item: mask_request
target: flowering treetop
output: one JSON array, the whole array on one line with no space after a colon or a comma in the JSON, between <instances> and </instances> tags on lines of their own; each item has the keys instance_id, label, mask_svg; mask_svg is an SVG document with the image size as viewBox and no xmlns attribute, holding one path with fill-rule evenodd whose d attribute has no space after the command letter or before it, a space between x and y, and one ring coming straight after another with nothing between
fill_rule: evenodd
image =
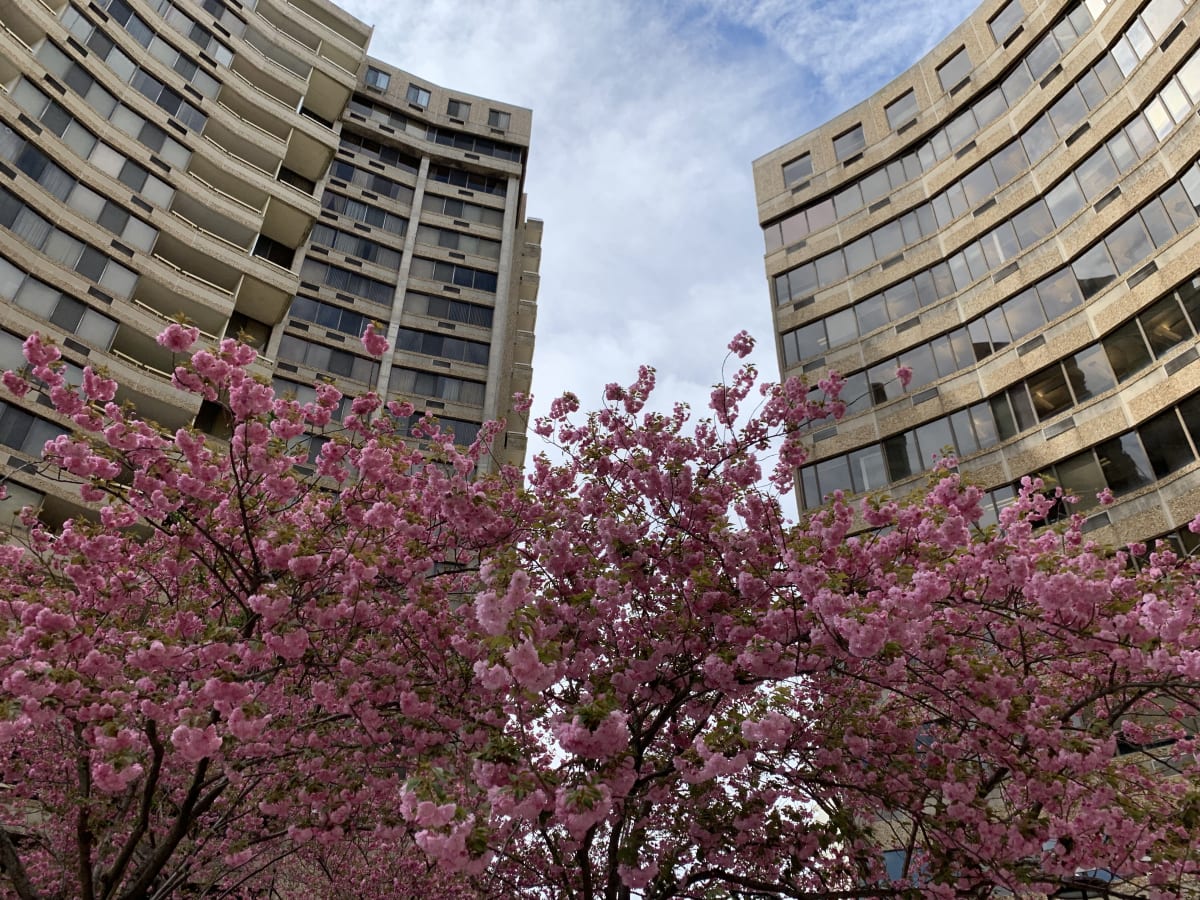
<instances>
[{"instance_id":1,"label":"flowering treetop","mask_svg":"<svg viewBox=\"0 0 1200 900\"><path fill-rule=\"evenodd\" d=\"M813 897L1030 895L1101 881L1114 896L1176 896L1195 876L1200 807L1193 747L1200 667L1196 564L1160 547L1140 570L1083 539L1077 520L1056 531L1037 528L1052 502L1032 480L996 526L979 529L981 491L945 470L918 503L874 498L861 513L872 530L853 535L854 511L842 496L800 524L784 520L776 497L803 458L802 425L840 409L838 377L822 382L821 404L797 381L760 387L749 366L712 392L710 419L645 411L655 373L607 389L604 408L580 418L574 397L560 398L534 429L561 450L561 463L539 455L527 475L472 476L496 428L465 449L426 421L418 448L405 442L412 407L367 394L337 423L338 391L323 384L310 404L276 396L247 371L255 351L230 341L194 353L175 370L176 385L226 407L232 430L226 446L184 428L170 435L114 404L115 383L88 369L81 385L66 384L55 347L35 335L26 343L30 372L3 377L13 394L41 391L79 432L46 445L46 471L77 484L91 511L52 533L27 513L22 542L0 547L1 869L18 898L216 896L303 896ZM173 325L159 341L185 355L198 334ZM307 434L329 438L310 464ZM376 354L387 346L370 330L363 341ZM730 347L742 357L751 341L741 334ZM766 487L763 451L775 454Z\"/></svg>"}]
</instances>

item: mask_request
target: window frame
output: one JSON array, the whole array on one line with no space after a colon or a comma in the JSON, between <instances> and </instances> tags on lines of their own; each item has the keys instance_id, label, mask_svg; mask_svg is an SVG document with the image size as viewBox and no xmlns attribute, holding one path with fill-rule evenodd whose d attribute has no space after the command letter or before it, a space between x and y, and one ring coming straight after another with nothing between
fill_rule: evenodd
<instances>
[{"instance_id":1,"label":"window frame","mask_svg":"<svg viewBox=\"0 0 1200 900\"><path fill-rule=\"evenodd\" d=\"M950 92L970 77L972 64L966 47L962 46L938 66L936 70L940 85L944 91ZM965 68L961 74L955 75L961 65L965 59ZM943 73L949 73L950 79L948 83L948 75Z\"/></svg>"},{"instance_id":2,"label":"window frame","mask_svg":"<svg viewBox=\"0 0 1200 900\"><path fill-rule=\"evenodd\" d=\"M920 110L914 89L910 88L898 96L885 106L885 115L892 130L898 130L916 119ZM893 109L904 104L897 115L893 117ZM906 109L911 104L911 114Z\"/></svg>"},{"instance_id":3,"label":"window frame","mask_svg":"<svg viewBox=\"0 0 1200 900\"><path fill-rule=\"evenodd\" d=\"M422 109L428 109L431 101L431 91L414 83L410 83L407 88L406 93L406 99L409 104L420 107Z\"/></svg>"},{"instance_id":4,"label":"window frame","mask_svg":"<svg viewBox=\"0 0 1200 900\"><path fill-rule=\"evenodd\" d=\"M390 74L373 66L368 66L364 78L364 84L370 89L381 92L386 92L390 85Z\"/></svg>"},{"instance_id":5,"label":"window frame","mask_svg":"<svg viewBox=\"0 0 1200 900\"><path fill-rule=\"evenodd\" d=\"M863 124L860 122L835 136L832 140L835 158L839 162L844 162L862 152L866 146L865 132L863 128Z\"/></svg>"}]
</instances>

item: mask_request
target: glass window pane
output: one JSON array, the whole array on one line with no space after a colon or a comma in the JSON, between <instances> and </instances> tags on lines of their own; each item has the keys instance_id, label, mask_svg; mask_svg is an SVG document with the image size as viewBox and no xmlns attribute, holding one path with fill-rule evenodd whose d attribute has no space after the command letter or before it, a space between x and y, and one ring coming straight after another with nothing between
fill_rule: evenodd
<instances>
[{"instance_id":1,"label":"glass window pane","mask_svg":"<svg viewBox=\"0 0 1200 900\"><path fill-rule=\"evenodd\" d=\"M40 317L48 320L53 313L61 295L59 291L35 278L27 278L16 293L15 300L16 304Z\"/></svg>"},{"instance_id":2,"label":"glass window pane","mask_svg":"<svg viewBox=\"0 0 1200 900\"><path fill-rule=\"evenodd\" d=\"M821 500L819 489L817 484L815 466L810 465L802 468L800 473L801 477L802 497L805 509L814 509L820 506Z\"/></svg>"},{"instance_id":3,"label":"glass window pane","mask_svg":"<svg viewBox=\"0 0 1200 900\"><path fill-rule=\"evenodd\" d=\"M1069 408L1072 404L1072 397L1060 365L1056 364L1048 369L1029 378L1027 383L1032 400L1034 410L1039 420L1043 421Z\"/></svg>"},{"instance_id":4,"label":"glass window pane","mask_svg":"<svg viewBox=\"0 0 1200 900\"><path fill-rule=\"evenodd\" d=\"M1190 327L1174 295L1162 299L1139 317L1151 349L1155 357L1159 357L1178 344L1192 336Z\"/></svg>"},{"instance_id":5,"label":"glass window pane","mask_svg":"<svg viewBox=\"0 0 1200 900\"><path fill-rule=\"evenodd\" d=\"M1104 242L1108 249L1118 274L1124 274L1128 272L1149 255L1153 247L1148 233L1140 218L1134 215L1116 228L1108 235Z\"/></svg>"},{"instance_id":6,"label":"glass window pane","mask_svg":"<svg viewBox=\"0 0 1200 900\"><path fill-rule=\"evenodd\" d=\"M1073 271L1085 299L1093 296L1116 278L1116 271L1104 245L1098 244L1078 258L1072 266Z\"/></svg>"},{"instance_id":7,"label":"glass window pane","mask_svg":"<svg viewBox=\"0 0 1200 900\"><path fill-rule=\"evenodd\" d=\"M813 173L811 154L806 154L784 165L783 174L785 185L789 187L797 183Z\"/></svg>"},{"instance_id":8,"label":"glass window pane","mask_svg":"<svg viewBox=\"0 0 1200 900\"><path fill-rule=\"evenodd\" d=\"M886 195L891 187L886 169L879 169L866 176L860 183L863 203L869 204Z\"/></svg>"},{"instance_id":9,"label":"glass window pane","mask_svg":"<svg viewBox=\"0 0 1200 900\"><path fill-rule=\"evenodd\" d=\"M848 377L839 398L846 403L846 413L850 414L870 408L872 404L872 399L868 384L867 373L861 371Z\"/></svg>"},{"instance_id":10,"label":"glass window pane","mask_svg":"<svg viewBox=\"0 0 1200 900\"><path fill-rule=\"evenodd\" d=\"M976 452L980 447L975 435L970 415L966 409L957 411L948 417L954 436L954 443L958 456L962 457Z\"/></svg>"},{"instance_id":11,"label":"glass window pane","mask_svg":"<svg viewBox=\"0 0 1200 900\"><path fill-rule=\"evenodd\" d=\"M897 481L923 471L920 455L913 432L907 432L884 440L883 448L890 480Z\"/></svg>"},{"instance_id":12,"label":"glass window pane","mask_svg":"<svg viewBox=\"0 0 1200 900\"><path fill-rule=\"evenodd\" d=\"M981 203L997 189L996 180L990 165L985 162L966 175L961 181L968 203L972 206L976 206Z\"/></svg>"},{"instance_id":13,"label":"glass window pane","mask_svg":"<svg viewBox=\"0 0 1200 900\"><path fill-rule=\"evenodd\" d=\"M1051 321L1076 308L1082 303L1083 297L1079 284L1072 270L1065 268L1053 273L1038 283L1037 290L1047 321Z\"/></svg>"},{"instance_id":14,"label":"glass window pane","mask_svg":"<svg viewBox=\"0 0 1200 900\"><path fill-rule=\"evenodd\" d=\"M859 334L865 334L889 323L890 319L887 311L885 299L883 294L876 294L856 304L854 309L858 324Z\"/></svg>"},{"instance_id":15,"label":"glass window pane","mask_svg":"<svg viewBox=\"0 0 1200 900\"><path fill-rule=\"evenodd\" d=\"M1177 232L1160 199L1156 197L1151 200L1142 207L1139 214L1149 233L1152 243L1156 246L1161 246L1173 239Z\"/></svg>"},{"instance_id":16,"label":"glass window pane","mask_svg":"<svg viewBox=\"0 0 1200 900\"><path fill-rule=\"evenodd\" d=\"M1104 338L1102 344L1115 377L1119 380L1123 380L1151 363L1151 357L1136 321L1130 321Z\"/></svg>"},{"instance_id":17,"label":"glass window pane","mask_svg":"<svg viewBox=\"0 0 1200 900\"><path fill-rule=\"evenodd\" d=\"M1193 462L1195 457L1185 431L1175 410L1171 409L1143 424L1138 430L1151 467L1156 477L1161 478Z\"/></svg>"},{"instance_id":18,"label":"glass window pane","mask_svg":"<svg viewBox=\"0 0 1200 900\"><path fill-rule=\"evenodd\" d=\"M976 361L981 361L992 354L992 348L986 322L983 318L977 318L968 324L967 329Z\"/></svg>"},{"instance_id":19,"label":"glass window pane","mask_svg":"<svg viewBox=\"0 0 1200 900\"><path fill-rule=\"evenodd\" d=\"M1089 203L1107 191L1116 180L1118 176L1118 171L1108 152L1107 148L1102 146L1077 167L1076 175L1084 197Z\"/></svg>"},{"instance_id":20,"label":"glass window pane","mask_svg":"<svg viewBox=\"0 0 1200 900\"><path fill-rule=\"evenodd\" d=\"M895 360L888 360L875 366L868 370L868 377L873 403L880 404L896 399L904 393L896 374L897 366Z\"/></svg>"},{"instance_id":21,"label":"glass window pane","mask_svg":"<svg viewBox=\"0 0 1200 900\"><path fill-rule=\"evenodd\" d=\"M847 274L845 261L841 250L824 255L816 260L817 279L820 286L825 287L845 278Z\"/></svg>"},{"instance_id":22,"label":"glass window pane","mask_svg":"<svg viewBox=\"0 0 1200 900\"><path fill-rule=\"evenodd\" d=\"M1085 201L1073 175L1069 175L1049 192L1045 198L1051 216L1056 225L1061 227L1085 205Z\"/></svg>"},{"instance_id":23,"label":"glass window pane","mask_svg":"<svg viewBox=\"0 0 1200 900\"><path fill-rule=\"evenodd\" d=\"M1057 142L1057 135L1051 123L1047 114L1044 114L1030 126L1021 137L1022 144L1031 163L1041 159Z\"/></svg>"},{"instance_id":24,"label":"glass window pane","mask_svg":"<svg viewBox=\"0 0 1200 900\"><path fill-rule=\"evenodd\" d=\"M1075 395L1076 403L1103 393L1116 385L1116 381L1102 347L1097 345L1085 349L1065 360L1063 364Z\"/></svg>"},{"instance_id":25,"label":"glass window pane","mask_svg":"<svg viewBox=\"0 0 1200 900\"><path fill-rule=\"evenodd\" d=\"M1054 231L1054 222L1044 201L1039 200L1016 215L1012 221L1019 244L1023 249L1027 249L1040 240Z\"/></svg>"},{"instance_id":26,"label":"glass window pane","mask_svg":"<svg viewBox=\"0 0 1200 900\"><path fill-rule=\"evenodd\" d=\"M1196 212L1182 185L1178 183L1174 183L1161 194L1160 198L1173 227L1178 232L1182 232L1196 222Z\"/></svg>"},{"instance_id":27,"label":"glass window pane","mask_svg":"<svg viewBox=\"0 0 1200 900\"><path fill-rule=\"evenodd\" d=\"M1200 276L1182 285L1175 291L1189 318L1194 331L1200 331Z\"/></svg>"},{"instance_id":28,"label":"glass window pane","mask_svg":"<svg viewBox=\"0 0 1200 900\"><path fill-rule=\"evenodd\" d=\"M1074 505L1073 510L1082 511L1095 507L1098 503L1096 495L1105 488L1109 486L1105 480L1104 474L1092 451L1088 450L1055 465L1059 483L1066 492L1078 498L1078 502Z\"/></svg>"},{"instance_id":29,"label":"glass window pane","mask_svg":"<svg viewBox=\"0 0 1200 900\"><path fill-rule=\"evenodd\" d=\"M956 86L969 75L971 67L970 59L964 47L939 67L937 73L943 90L948 91Z\"/></svg>"},{"instance_id":30,"label":"glass window pane","mask_svg":"<svg viewBox=\"0 0 1200 900\"><path fill-rule=\"evenodd\" d=\"M1007 102L1010 107L1022 97L1032 84L1033 79L1026 64L1022 61L1005 79L1002 85L1002 91Z\"/></svg>"},{"instance_id":31,"label":"glass window pane","mask_svg":"<svg viewBox=\"0 0 1200 900\"><path fill-rule=\"evenodd\" d=\"M838 490L849 492L853 489L850 473L846 457L841 456L821 461L816 464L817 480L822 497L827 496Z\"/></svg>"},{"instance_id":32,"label":"glass window pane","mask_svg":"<svg viewBox=\"0 0 1200 900\"><path fill-rule=\"evenodd\" d=\"M832 201L837 218L844 218L862 207L863 203L861 189L857 182L850 185L835 195Z\"/></svg>"},{"instance_id":33,"label":"glass window pane","mask_svg":"<svg viewBox=\"0 0 1200 900\"><path fill-rule=\"evenodd\" d=\"M914 91L910 90L886 106L885 110L888 122L891 128L896 129L912 120L917 115L918 107Z\"/></svg>"},{"instance_id":34,"label":"glass window pane","mask_svg":"<svg viewBox=\"0 0 1200 900\"><path fill-rule=\"evenodd\" d=\"M1014 140L992 156L991 162L997 183L1001 186L1006 185L1028 168L1028 162L1023 148L1019 141Z\"/></svg>"},{"instance_id":35,"label":"glass window pane","mask_svg":"<svg viewBox=\"0 0 1200 900\"><path fill-rule=\"evenodd\" d=\"M1153 482L1151 463L1136 432L1131 432L1116 438L1105 442L1097 446L1096 451L1107 484L1116 495L1134 490Z\"/></svg>"},{"instance_id":36,"label":"glass window pane","mask_svg":"<svg viewBox=\"0 0 1200 900\"><path fill-rule=\"evenodd\" d=\"M1179 404L1179 411L1184 423L1192 438L1194 445L1200 446L1200 392L1193 395L1186 400Z\"/></svg>"},{"instance_id":37,"label":"glass window pane","mask_svg":"<svg viewBox=\"0 0 1200 900\"><path fill-rule=\"evenodd\" d=\"M825 324L829 347L836 347L856 339L858 335L854 309L848 308L828 316L825 320Z\"/></svg>"},{"instance_id":38,"label":"glass window pane","mask_svg":"<svg viewBox=\"0 0 1200 900\"><path fill-rule=\"evenodd\" d=\"M833 142L836 159L840 162L850 157L865 147L865 138L861 123L835 138Z\"/></svg>"},{"instance_id":39,"label":"glass window pane","mask_svg":"<svg viewBox=\"0 0 1200 900\"><path fill-rule=\"evenodd\" d=\"M817 289L817 281L815 267L812 263L808 263L788 273L787 280L790 298L796 300L804 298L812 294Z\"/></svg>"},{"instance_id":40,"label":"glass window pane","mask_svg":"<svg viewBox=\"0 0 1200 900\"><path fill-rule=\"evenodd\" d=\"M1087 105L1077 86L1072 88L1060 98L1049 110L1049 116L1059 136L1064 139L1071 134L1077 124L1086 117L1088 110Z\"/></svg>"},{"instance_id":41,"label":"glass window pane","mask_svg":"<svg viewBox=\"0 0 1200 900\"><path fill-rule=\"evenodd\" d=\"M918 309L918 301L914 283L910 280L905 280L888 289L885 293L885 297L889 315L893 320L897 320L914 312Z\"/></svg>"},{"instance_id":42,"label":"glass window pane","mask_svg":"<svg viewBox=\"0 0 1200 900\"><path fill-rule=\"evenodd\" d=\"M1009 404L1007 394L1001 394L992 398L989 402L990 410L997 427L998 433L1001 439L1006 439L1014 436L1019 430Z\"/></svg>"},{"instance_id":43,"label":"glass window pane","mask_svg":"<svg viewBox=\"0 0 1200 900\"><path fill-rule=\"evenodd\" d=\"M1125 174L1137 161L1138 155L1127 135L1123 130L1110 139L1106 146L1119 172Z\"/></svg>"},{"instance_id":44,"label":"glass window pane","mask_svg":"<svg viewBox=\"0 0 1200 900\"><path fill-rule=\"evenodd\" d=\"M921 344L916 347L905 350L899 357L900 364L910 367L913 373L908 390L914 390L937 379L938 374L932 348L927 344Z\"/></svg>"},{"instance_id":45,"label":"glass window pane","mask_svg":"<svg viewBox=\"0 0 1200 900\"><path fill-rule=\"evenodd\" d=\"M887 486L887 473L882 448L878 444L849 453L848 461L854 492L879 490Z\"/></svg>"},{"instance_id":46,"label":"glass window pane","mask_svg":"<svg viewBox=\"0 0 1200 900\"><path fill-rule=\"evenodd\" d=\"M1094 110L1103 102L1107 95L1098 75L1095 71L1088 71L1078 82L1081 93L1088 108Z\"/></svg>"},{"instance_id":47,"label":"glass window pane","mask_svg":"<svg viewBox=\"0 0 1200 900\"><path fill-rule=\"evenodd\" d=\"M846 269L851 272L858 272L874 264L876 260L870 233L848 244L845 248Z\"/></svg>"},{"instance_id":48,"label":"glass window pane","mask_svg":"<svg viewBox=\"0 0 1200 900\"><path fill-rule=\"evenodd\" d=\"M817 232L831 225L835 220L834 205L832 199L827 199L809 208L806 211L810 232Z\"/></svg>"},{"instance_id":49,"label":"glass window pane","mask_svg":"<svg viewBox=\"0 0 1200 900\"><path fill-rule=\"evenodd\" d=\"M1045 324L1042 308L1038 300L1037 293L1034 288L1029 288L1007 301L1003 305L1003 312L1013 338L1018 340Z\"/></svg>"},{"instance_id":50,"label":"glass window pane","mask_svg":"<svg viewBox=\"0 0 1200 900\"><path fill-rule=\"evenodd\" d=\"M997 424L992 414L992 407L986 403L979 403L969 408L968 413L972 423L979 449L986 449L999 443L1000 437L997 430ZM955 427L956 435L960 432L956 423Z\"/></svg>"},{"instance_id":51,"label":"glass window pane","mask_svg":"<svg viewBox=\"0 0 1200 900\"><path fill-rule=\"evenodd\" d=\"M989 268L994 269L1016 256L1021 249L1011 222L1004 222L995 228L981 239L981 243Z\"/></svg>"},{"instance_id":52,"label":"glass window pane","mask_svg":"<svg viewBox=\"0 0 1200 900\"><path fill-rule=\"evenodd\" d=\"M998 351L1013 341L1001 308L994 308L986 314L985 319L993 348Z\"/></svg>"},{"instance_id":53,"label":"glass window pane","mask_svg":"<svg viewBox=\"0 0 1200 900\"><path fill-rule=\"evenodd\" d=\"M902 230L899 221L893 221L875 230L871 235L875 250L875 257L880 260L885 260L900 250L904 244Z\"/></svg>"},{"instance_id":54,"label":"glass window pane","mask_svg":"<svg viewBox=\"0 0 1200 900\"><path fill-rule=\"evenodd\" d=\"M1027 63L1034 79L1039 79L1049 71L1061 56L1061 51L1053 34L1047 34L1026 56Z\"/></svg>"},{"instance_id":55,"label":"glass window pane","mask_svg":"<svg viewBox=\"0 0 1200 900\"><path fill-rule=\"evenodd\" d=\"M949 420L945 418L940 418L919 427L915 430L922 464L926 468L932 467L934 460L955 452L954 437Z\"/></svg>"},{"instance_id":56,"label":"glass window pane","mask_svg":"<svg viewBox=\"0 0 1200 900\"><path fill-rule=\"evenodd\" d=\"M982 129L1003 114L1008 107L1001 88L995 88L975 101L972 108L979 128Z\"/></svg>"}]
</instances>

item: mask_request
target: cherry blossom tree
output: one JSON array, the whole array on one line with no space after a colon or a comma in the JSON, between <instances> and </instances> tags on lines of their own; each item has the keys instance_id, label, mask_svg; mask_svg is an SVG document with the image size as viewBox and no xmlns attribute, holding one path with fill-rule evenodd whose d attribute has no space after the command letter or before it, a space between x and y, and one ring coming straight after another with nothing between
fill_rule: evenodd
<instances>
[{"instance_id":1,"label":"cherry blossom tree","mask_svg":"<svg viewBox=\"0 0 1200 900\"><path fill-rule=\"evenodd\" d=\"M1194 737L1200 686L1199 565L1165 548L1110 551L1087 542L1078 519L1044 529L1056 492L1031 479L997 523L982 528L981 491L946 465L912 502L876 497L855 509L842 496L798 524L786 521L778 501L804 456L805 425L841 411L839 378L822 381L819 402L800 381L761 386L747 365L714 390L708 418L652 411L653 370L607 390L604 408L584 416L568 394L534 428L556 451L536 457L527 473L477 474L496 427L464 449L406 405L363 395L338 423L339 392L323 384L310 404L279 397L249 374L254 351L230 341L187 357L197 332L174 325L159 340L181 356L175 384L225 408L232 437L226 445L185 429L169 435L113 403L117 385L97 371L67 385L56 347L35 335L26 344L29 371L3 377L13 394L40 391L78 432L46 445L46 475L77 483L88 512L50 531L29 510L0 554L0 778L0 862L10 895L28 898L255 897L986 897L1088 890L1091 896L1178 896L1195 887L1200 816ZM363 342L375 354L386 345L370 330ZM752 342L741 334L730 349L744 357Z\"/></svg>"}]
</instances>

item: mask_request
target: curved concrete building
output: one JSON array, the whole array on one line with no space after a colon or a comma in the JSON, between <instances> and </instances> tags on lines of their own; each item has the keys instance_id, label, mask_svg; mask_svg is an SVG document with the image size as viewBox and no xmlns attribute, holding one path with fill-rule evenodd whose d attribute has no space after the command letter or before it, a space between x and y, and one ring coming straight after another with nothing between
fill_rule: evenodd
<instances>
[{"instance_id":1,"label":"curved concrete building","mask_svg":"<svg viewBox=\"0 0 1200 900\"><path fill-rule=\"evenodd\" d=\"M953 451L965 471L988 490L989 517L1010 501L1022 476L1042 475L1076 494L1096 538L1115 543L1164 536L1193 545L1185 526L1200 508L1200 119L1200 5L1182 0L990 0L915 66L873 96L820 128L755 161L754 172L782 372L814 381L831 369L845 375L846 417L813 430L810 460L799 473L801 508L813 508L832 491L902 493L922 487L934 456ZM1110 488L1117 502L1102 510L1094 495ZM906 390L894 374L902 364L914 372Z\"/></svg>"},{"instance_id":2,"label":"curved concrete building","mask_svg":"<svg viewBox=\"0 0 1200 900\"><path fill-rule=\"evenodd\" d=\"M372 388L405 396L438 415L466 442L486 419L508 415L512 391L529 389L541 224L525 218L522 192L531 118L528 110L444 89L365 55L372 29L325 0L6 0L0 4L0 368L21 368L20 342L35 329L57 337L70 371L101 363L121 382L121 399L170 429L194 423L220 434L220 416L168 382L174 361L154 337L179 314L198 326L209 341L238 334L261 348L260 374L303 397L317 378L331 378L349 398ZM0 456L14 506L37 503L51 521L71 511L70 494L27 471L45 440L68 427L32 397L0 402ZM357 338L369 321L383 323L394 349L382 362L365 358ZM497 456L519 464L524 456L524 429L515 424Z\"/></svg>"}]
</instances>

